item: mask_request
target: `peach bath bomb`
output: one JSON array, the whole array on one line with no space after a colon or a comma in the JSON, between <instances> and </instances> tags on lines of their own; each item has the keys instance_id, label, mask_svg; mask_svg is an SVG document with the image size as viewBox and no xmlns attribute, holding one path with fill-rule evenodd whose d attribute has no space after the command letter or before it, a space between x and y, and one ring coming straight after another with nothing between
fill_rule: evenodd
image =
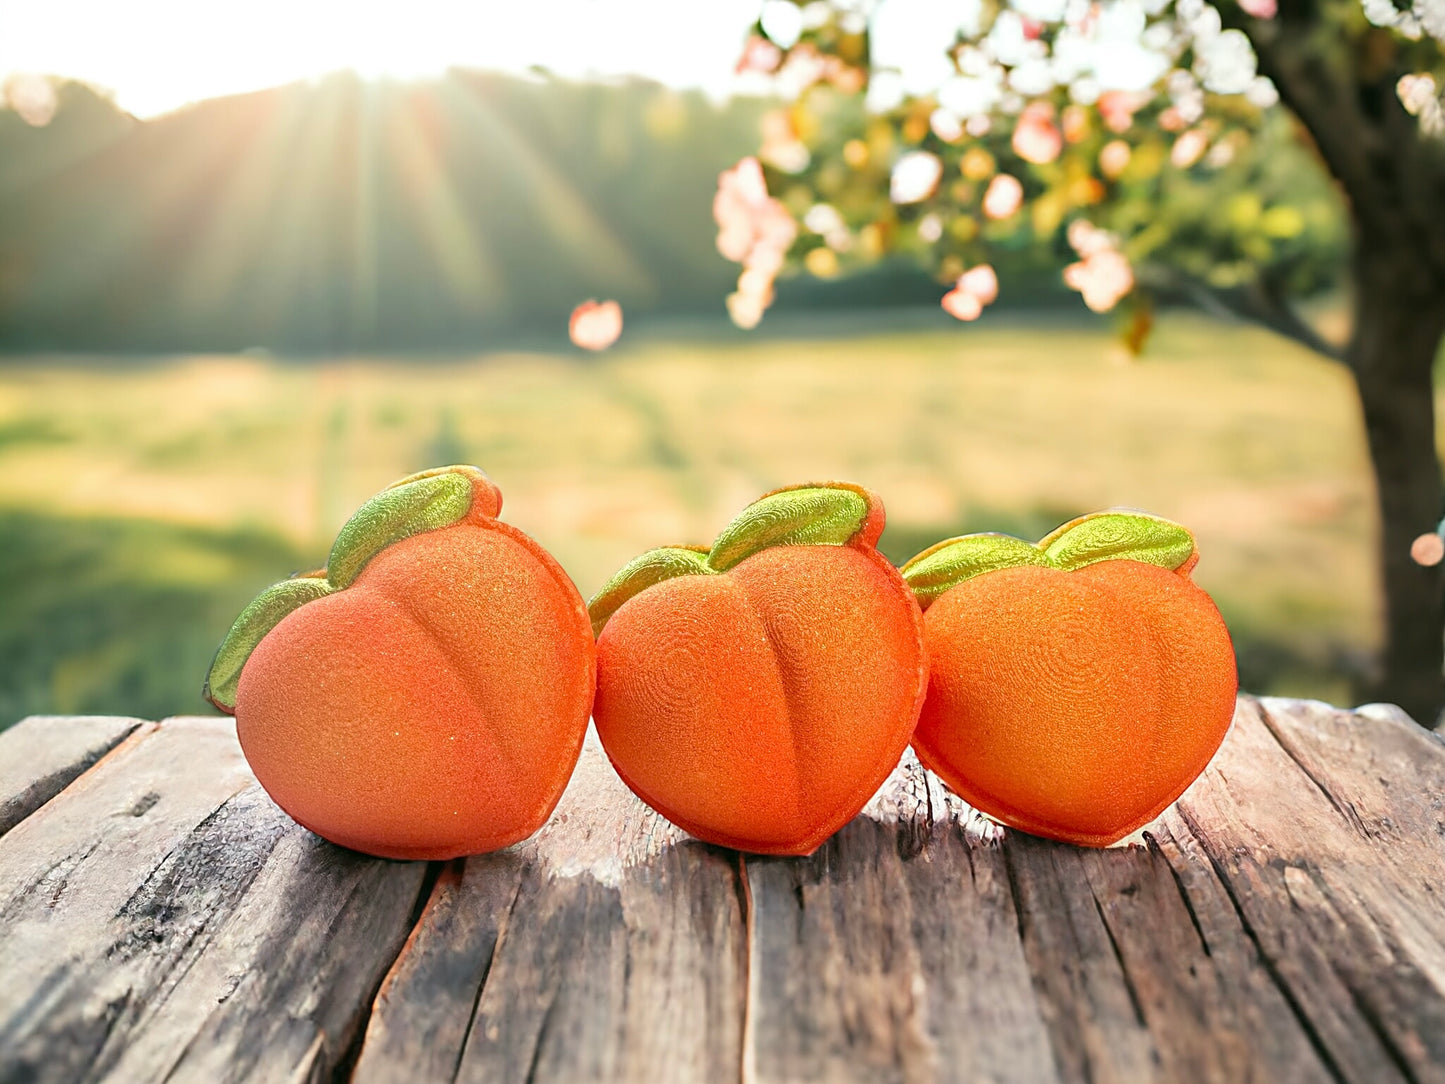
<instances>
[{"instance_id":1,"label":"peach bath bomb","mask_svg":"<svg viewBox=\"0 0 1445 1084\"><path fill-rule=\"evenodd\" d=\"M325 569L268 587L240 614L212 663L204 695L235 718L241 746L259 781L275 801L299 823L336 844L382 857L437 860L490 851L522 840L542 825L553 810L578 760L595 688L595 646L584 603L569 577L542 546L499 519L501 493L479 469L457 465L412 475L368 501L339 532Z\"/></svg>"},{"instance_id":2,"label":"peach bath bomb","mask_svg":"<svg viewBox=\"0 0 1445 1084\"><path fill-rule=\"evenodd\" d=\"M1209 596L1189 579L1198 556L1192 534L1183 527L1143 513L1110 511L1076 518L1036 544L999 534L972 535L941 542L906 563L902 572L923 607L931 668L928 694L913 743L920 759L966 801L1005 824L1038 835L1089 846L1106 846L1149 822L1184 792L1218 750L1232 718L1238 686L1230 634Z\"/></svg>"},{"instance_id":3,"label":"peach bath bomb","mask_svg":"<svg viewBox=\"0 0 1445 1084\"><path fill-rule=\"evenodd\" d=\"M653 549L627 565L607 583L589 607L598 637L598 692L593 716L602 742L618 773L634 792L662 815L700 839L741 850L772 854L809 854L856 815L893 769L913 733L926 688L927 668L920 609L898 572L874 547L885 523L882 504L874 494L857 486L824 482L769 493L743 511L708 548Z\"/></svg>"}]
</instances>

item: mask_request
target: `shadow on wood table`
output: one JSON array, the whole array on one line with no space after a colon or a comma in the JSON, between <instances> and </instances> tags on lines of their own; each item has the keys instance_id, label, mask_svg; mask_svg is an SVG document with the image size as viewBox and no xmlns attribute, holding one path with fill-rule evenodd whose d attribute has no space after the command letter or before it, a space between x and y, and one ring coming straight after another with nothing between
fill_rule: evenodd
<instances>
[{"instance_id":1,"label":"shadow on wood table","mask_svg":"<svg viewBox=\"0 0 1445 1084\"><path fill-rule=\"evenodd\" d=\"M0 737L0 1081L510 1080L1445 1081L1445 745L1389 706L1341 712L1320 703L1242 698L1226 745L1191 791L1129 845L1093 852L997 829L950 794L908 754L865 812L810 859L748 857L693 841L638 803L615 778L593 736L554 819L531 840L502 852L443 865L378 861L330 845L295 825L257 788L226 719L31 718Z\"/></svg>"}]
</instances>

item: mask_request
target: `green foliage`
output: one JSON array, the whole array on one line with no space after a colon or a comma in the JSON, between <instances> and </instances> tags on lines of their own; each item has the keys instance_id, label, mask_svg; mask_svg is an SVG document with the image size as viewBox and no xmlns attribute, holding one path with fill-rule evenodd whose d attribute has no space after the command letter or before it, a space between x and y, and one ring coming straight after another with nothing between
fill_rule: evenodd
<instances>
[{"instance_id":1,"label":"green foliage","mask_svg":"<svg viewBox=\"0 0 1445 1084\"><path fill-rule=\"evenodd\" d=\"M209 102L147 122L135 121L83 86L66 84L53 123L39 130L0 110L0 348L234 349L257 345L296 350L460 346L536 328L559 335L571 306L590 296L616 296L632 319L649 313L720 312L735 270L715 252L711 202L718 172L756 149L765 100L737 100L722 108L645 82L603 86L456 72L433 84L367 84L348 76ZM1169 145L1143 111L1128 138L1137 144L1134 164L1098 201L1093 157L1112 135L1097 124L1056 163L1032 167L1013 154L1005 131L948 145L927 129L928 102L910 102L879 118L864 113L861 96L823 83L786 111L811 153L809 167L795 175L769 169L771 187L800 219L819 200L833 204L847 221L855 243L835 257L844 270L872 270L848 285L796 277L782 288L780 306L918 303L938 296L900 267L927 265L944 280L984 258L998 266L1006 299L1062 292L1057 267L1068 254L1058 223L1084 214L1127 238L1129 256L1231 283L1262 266L1297 293L1332 284L1346 236L1338 199L1288 118L1278 110L1220 117L1217 143L1239 144L1228 165L1159 169ZM1022 179L1031 204L1011 220L995 223L978 213L986 179L966 179L958 168L969 152L981 152ZM887 196L891 164L908 149L932 150L945 159L945 179L933 201L899 208ZM826 240L804 229L792 254L797 268ZM936 245L920 239L917 225L933 211L945 227ZM857 139L867 159L851 166L844 149ZM851 56L864 44L856 37L834 45Z\"/></svg>"},{"instance_id":2,"label":"green foliage","mask_svg":"<svg viewBox=\"0 0 1445 1084\"><path fill-rule=\"evenodd\" d=\"M0 514L0 595L5 601L0 622L0 729L31 713L105 713L160 718L170 714L210 711L200 695L200 675L205 674L216 646L234 618L261 587L312 563L273 536L249 531L221 532L132 519L76 519L36 512L10 510Z\"/></svg>"},{"instance_id":3,"label":"green foliage","mask_svg":"<svg viewBox=\"0 0 1445 1084\"><path fill-rule=\"evenodd\" d=\"M1257 108L1239 95L1203 94L1203 117L1186 121L1167 94L1131 105L1132 123L1111 125L1105 97L1088 105L1074 104L1060 87L1034 100L1063 140L1051 160L1024 160L1013 145L1018 112L992 115L987 131L972 135L930 123L941 105L933 96L908 97L882 113L865 109L866 87L833 77L815 80L772 123L807 150L793 162L765 142L761 149L769 187L800 220L820 204L837 211L847 232L803 229L790 254L790 267L828 276L901 255L930 266L940 282L953 282L966 268L988 261L1017 274L1052 269L1079 258L1064 238L1067 224L1080 219L1114 234L1145 292L1174 298L1198 289L1228 290L1260 283L1276 295L1305 296L1338 285L1349 240L1346 208L1302 128L1282 107ZM846 16L835 12L829 22L807 33L785 54L788 60L856 64L871 81L867 38L838 30ZM925 199L899 203L890 197L890 178L901 157L914 151L934 155L942 164L942 178ZM986 212L983 201L992 178L1007 173L1023 184L1022 208L1001 218Z\"/></svg>"},{"instance_id":4,"label":"green foliage","mask_svg":"<svg viewBox=\"0 0 1445 1084\"><path fill-rule=\"evenodd\" d=\"M240 349L255 345L296 350L474 345L500 332L544 328L563 335L571 307L591 296L616 297L628 312L719 312L733 272L715 250L710 206L718 172L751 150L762 104L744 99L722 106L642 80L609 86L456 72L430 84L367 83L348 75L207 102L140 123L81 85L62 86L60 111L46 128L30 128L11 111L0 109L0 347L52 346L101 349Z\"/></svg>"},{"instance_id":5,"label":"green foliage","mask_svg":"<svg viewBox=\"0 0 1445 1084\"><path fill-rule=\"evenodd\" d=\"M738 334L647 338L585 363L560 354L490 356L440 368L417 356L334 364L323 373L287 360L224 357L155 363L15 358L0 368L0 397L13 411L2 424L37 439L0 446L0 726L31 712L104 711L154 716L207 710L198 686L234 617L262 589L291 573L319 568L343 519L382 484L445 458L428 453L440 410L455 410L459 439L507 490L504 517L547 545L587 597L628 559L660 541L712 538L741 501L797 477L847 477L878 488L889 508L879 550L899 565L941 539L989 529L1036 540L1076 515L1120 500L1184 519L1202 538L1198 580L1215 596L1237 639L1246 689L1343 699L1379 644L1370 563L1373 503L1363 442L1350 436L1357 408L1340 374L1272 335L1176 312L1161 316L1152 366L1117 367L1107 335L1092 323L1004 314L956 336L941 313L912 312L885 330L871 313L780 321L788 336ZM143 520L170 508L218 526L211 530ZM348 403L346 439L325 452L336 403Z\"/></svg>"}]
</instances>

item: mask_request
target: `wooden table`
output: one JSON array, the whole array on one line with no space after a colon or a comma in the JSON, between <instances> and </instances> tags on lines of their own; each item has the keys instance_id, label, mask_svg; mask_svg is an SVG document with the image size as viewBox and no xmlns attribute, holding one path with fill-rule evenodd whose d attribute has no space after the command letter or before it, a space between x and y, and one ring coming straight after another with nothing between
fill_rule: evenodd
<instances>
[{"instance_id":1,"label":"wooden table","mask_svg":"<svg viewBox=\"0 0 1445 1084\"><path fill-rule=\"evenodd\" d=\"M534 839L504 852L445 865L378 861L331 846L295 825L257 788L226 719L32 718L0 736L0 1081L544 1080L1445 1081L1445 744L1390 707L1341 712L1320 703L1242 698L1228 741L1200 782L1132 845L1094 852L998 830L951 795L909 755L863 814L810 859L749 858L690 840L629 796L592 739L555 817Z\"/></svg>"}]
</instances>

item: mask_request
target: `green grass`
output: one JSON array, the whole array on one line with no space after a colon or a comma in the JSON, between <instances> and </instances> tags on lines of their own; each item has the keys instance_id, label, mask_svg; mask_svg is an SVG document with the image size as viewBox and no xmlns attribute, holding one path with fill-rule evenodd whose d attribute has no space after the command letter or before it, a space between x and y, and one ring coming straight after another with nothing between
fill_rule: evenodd
<instances>
[{"instance_id":1,"label":"green grass","mask_svg":"<svg viewBox=\"0 0 1445 1084\"><path fill-rule=\"evenodd\" d=\"M321 560L337 527L362 500L400 475L445 461L475 461L490 472L505 494L504 517L549 547L587 595L628 558L659 544L707 541L746 502L779 484L832 477L858 481L883 493L890 516L883 549L899 562L940 538L973 530L1000 530L1036 538L1072 515L1120 503L1145 508L1191 525L1202 543L1198 580L1216 596L1236 638L1245 688L1343 700L1379 642L1370 479L1353 396L1344 372L1260 331L1167 315L1144 361L1126 363L1102 327L1016 317L967 328L813 328L791 337L701 336L633 329L620 347L597 359L535 351L424 360L401 358L292 363L251 356L154 359L9 359L0 376L0 726L32 711L128 712L150 717L205 709L198 692L209 656L235 614L258 588Z\"/></svg>"},{"instance_id":2,"label":"green grass","mask_svg":"<svg viewBox=\"0 0 1445 1084\"><path fill-rule=\"evenodd\" d=\"M150 717L209 709L198 699L201 681L218 637L256 590L302 565L292 547L273 536L245 531L229 532L136 520L82 519L13 511L0 517L0 596L7 600L0 626L0 719L7 724L32 713L122 714Z\"/></svg>"}]
</instances>

